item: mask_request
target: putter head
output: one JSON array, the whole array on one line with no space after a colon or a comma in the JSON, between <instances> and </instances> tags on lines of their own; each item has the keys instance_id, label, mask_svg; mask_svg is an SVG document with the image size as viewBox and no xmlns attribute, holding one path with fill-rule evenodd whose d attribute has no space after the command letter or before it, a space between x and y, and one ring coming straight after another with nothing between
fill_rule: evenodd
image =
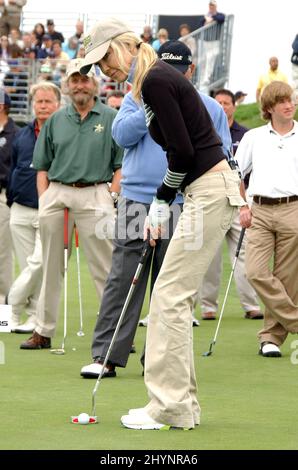
<instances>
[{"instance_id":1,"label":"putter head","mask_svg":"<svg viewBox=\"0 0 298 470\"><path fill-rule=\"evenodd\" d=\"M207 357L212 355L212 351L210 350L208 351L203 353L202 355L203 357Z\"/></svg>"},{"instance_id":2,"label":"putter head","mask_svg":"<svg viewBox=\"0 0 298 470\"><path fill-rule=\"evenodd\" d=\"M56 349L51 349L51 351L49 351L53 354L58 355L64 355L65 353L65 349L63 348L60 348Z\"/></svg>"},{"instance_id":3,"label":"putter head","mask_svg":"<svg viewBox=\"0 0 298 470\"><path fill-rule=\"evenodd\" d=\"M79 421L79 417L77 416L71 416L71 423L74 424L98 424L98 421L97 416L89 416L89 422L85 423L80 423Z\"/></svg>"},{"instance_id":4,"label":"putter head","mask_svg":"<svg viewBox=\"0 0 298 470\"><path fill-rule=\"evenodd\" d=\"M85 335L85 333L81 330L77 332L77 336L80 337L86 336Z\"/></svg>"}]
</instances>

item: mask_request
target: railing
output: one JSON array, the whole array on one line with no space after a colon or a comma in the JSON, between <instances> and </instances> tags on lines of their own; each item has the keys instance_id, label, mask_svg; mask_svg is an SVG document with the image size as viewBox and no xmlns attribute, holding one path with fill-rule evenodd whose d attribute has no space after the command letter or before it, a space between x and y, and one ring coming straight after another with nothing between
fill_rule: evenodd
<instances>
[{"instance_id":1,"label":"railing","mask_svg":"<svg viewBox=\"0 0 298 470\"><path fill-rule=\"evenodd\" d=\"M224 23L220 25L216 24L211 24L198 29L180 39L188 45L192 50L193 56L193 60L196 65L196 70L193 78L193 82L196 88L208 94L217 89L224 87L229 78L229 73L231 52L232 38L234 19L234 15L228 15L225 19Z\"/></svg>"}]
</instances>

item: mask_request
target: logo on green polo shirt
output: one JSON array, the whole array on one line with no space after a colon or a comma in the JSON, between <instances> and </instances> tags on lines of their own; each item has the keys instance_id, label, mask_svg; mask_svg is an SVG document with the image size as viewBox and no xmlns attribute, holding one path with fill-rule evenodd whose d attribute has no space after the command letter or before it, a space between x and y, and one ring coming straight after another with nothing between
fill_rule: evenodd
<instances>
[{"instance_id":1,"label":"logo on green polo shirt","mask_svg":"<svg viewBox=\"0 0 298 470\"><path fill-rule=\"evenodd\" d=\"M95 133L99 133L103 132L104 128L104 125L103 127L100 123L94 126L94 131Z\"/></svg>"}]
</instances>

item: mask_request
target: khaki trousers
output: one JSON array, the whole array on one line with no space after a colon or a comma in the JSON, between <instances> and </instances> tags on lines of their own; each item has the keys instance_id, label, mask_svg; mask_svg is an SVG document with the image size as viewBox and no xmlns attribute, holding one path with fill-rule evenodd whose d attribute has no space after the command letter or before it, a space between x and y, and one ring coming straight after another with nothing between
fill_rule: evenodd
<instances>
[{"instance_id":1,"label":"khaki trousers","mask_svg":"<svg viewBox=\"0 0 298 470\"><path fill-rule=\"evenodd\" d=\"M38 210L33 208L22 205L14 202L11 207L10 216L10 227L14 248L21 271L26 267L28 263L27 258L34 252L36 240L36 233L39 227L38 216Z\"/></svg>"},{"instance_id":2,"label":"khaki trousers","mask_svg":"<svg viewBox=\"0 0 298 470\"><path fill-rule=\"evenodd\" d=\"M196 394L197 388L194 365L192 335L192 313L195 296L209 265L232 222L238 209L243 203L239 193L239 178L236 172L227 171L205 174L186 188L184 207L166 254L152 294L147 332L145 364L145 382L151 402L145 407L150 416L161 423L179 427L192 428L200 422L200 408Z\"/></svg>"},{"instance_id":3,"label":"khaki trousers","mask_svg":"<svg viewBox=\"0 0 298 470\"><path fill-rule=\"evenodd\" d=\"M112 246L115 212L112 198L109 193L107 184L99 184L84 188L76 188L52 182L46 192L40 197L39 204L40 235L42 244L43 266L43 280L37 308L37 326L36 331L41 335L48 337L54 337L58 317L61 286L64 269L64 238L63 234L64 220L64 207L69 208L69 244L71 240L74 224L77 226L80 239L80 245L84 252L92 278L94 282L99 301L100 302L105 282L111 266Z\"/></svg>"},{"instance_id":4,"label":"khaki trousers","mask_svg":"<svg viewBox=\"0 0 298 470\"><path fill-rule=\"evenodd\" d=\"M213 312L217 312L218 306L218 298L219 294L222 270L222 246L221 246L212 261L204 278L201 291L199 295L201 302L201 309L202 313L211 311ZM246 237L245 235L240 251L234 273L234 278L242 307L245 312L255 311L260 310L260 308L256 292L247 280L245 269L245 253ZM228 249L231 262L233 264L241 231L238 213L231 227L226 234L225 238L228 246Z\"/></svg>"},{"instance_id":5,"label":"khaki trousers","mask_svg":"<svg viewBox=\"0 0 298 470\"><path fill-rule=\"evenodd\" d=\"M270 206L252 204L252 225L247 232L246 263L247 277L262 300L265 306L264 327L258 334L260 342L268 341L280 346L285 340L289 332L298 333L298 283L297 279L298 269L298 202ZM270 269L270 262L273 256L273 269Z\"/></svg>"},{"instance_id":6,"label":"khaki trousers","mask_svg":"<svg viewBox=\"0 0 298 470\"><path fill-rule=\"evenodd\" d=\"M13 271L13 254L11 236L10 228L9 224L10 216L10 209L6 204L6 200L5 189L0 190L0 304L5 304L5 298L9 291L10 287L12 283Z\"/></svg>"}]
</instances>

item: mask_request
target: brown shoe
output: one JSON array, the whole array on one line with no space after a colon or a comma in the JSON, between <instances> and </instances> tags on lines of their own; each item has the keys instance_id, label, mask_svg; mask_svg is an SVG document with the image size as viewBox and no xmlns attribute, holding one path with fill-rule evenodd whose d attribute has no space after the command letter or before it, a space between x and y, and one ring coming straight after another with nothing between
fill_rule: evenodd
<instances>
[{"instance_id":1,"label":"brown shoe","mask_svg":"<svg viewBox=\"0 0 298 470\"><path fill-rule=\"evenodd\" d=\"M51 348L51 338L45 337L40 335L35 331L34 331L32 336L26 341L22 343L21 342L20 349L27 349L31 350L38 349L47 349Z\"/></svg>"},{"instance_id":2,"label":"brown shoe","mask_svg":"<svg viewBox=\"0 0 298 470\"><path fill-rule=\"evenodd\" d=\"M264 317L262 312L260 311L248 311L250 312L246 312L245 317L247 319L252 319L256 320L259 319L263 319Z\"/></svg>"},{"instance_id":3,"label":"brown shoe","mask_svg":"<svg viewBox=\"0 0 298 470\"><path fill-rule=\"evenodd\" d=\"M205 320L215 320L216 318L216 312L212 311L208 311L210 312L206 312L202 313L202 319Z\"/></svg>"}]
</instances>

